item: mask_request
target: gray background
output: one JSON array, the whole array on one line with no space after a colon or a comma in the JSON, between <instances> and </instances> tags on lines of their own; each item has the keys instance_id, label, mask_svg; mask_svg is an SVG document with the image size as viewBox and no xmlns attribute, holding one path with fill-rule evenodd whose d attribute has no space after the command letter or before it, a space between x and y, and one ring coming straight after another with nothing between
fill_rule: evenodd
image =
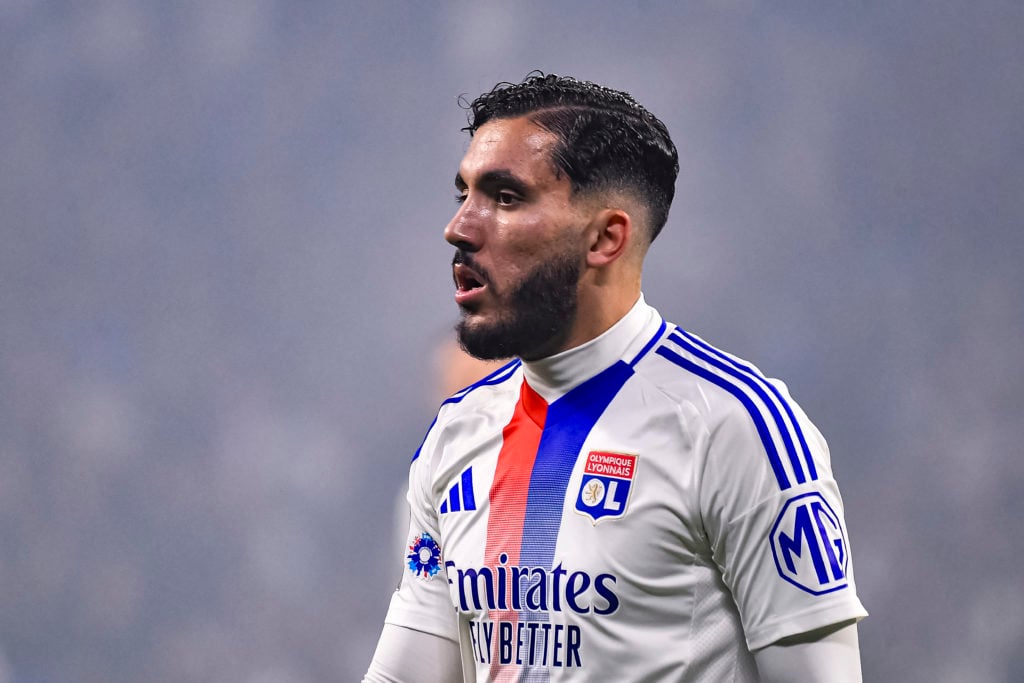
<instances>
[{"instance_id":1,"label":"gray background","mask_svg":"<svg viewBox=\"0 0 1024 683\"><path fill-rule=\"evenodd\" d=\"M536 2L364 3L258 0L43 2L4 0L0 13L0 683L196 681L305 682L358 679L369 659L399 567L393 541L396 494L438 400L433 357L456 318L442 229L454 209L452 177L467 143L457 99L543 67L629 90L667 122L683 157L675 208L649 260L644 291L665 316L782 378L829 439L846 504L861 595L872 616L860 626L865 675L871 681L1016 681L1024 678L1024 461L1021 266L1024 245L1024 8L1020 2Z\"/></svg>"}]
</instances>

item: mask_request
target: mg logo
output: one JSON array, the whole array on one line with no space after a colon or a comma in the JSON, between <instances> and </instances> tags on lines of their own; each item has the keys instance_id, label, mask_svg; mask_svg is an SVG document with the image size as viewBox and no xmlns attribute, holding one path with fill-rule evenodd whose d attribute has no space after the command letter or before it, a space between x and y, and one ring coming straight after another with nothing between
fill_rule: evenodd
<instances>
[{"instance_id":1,"label":"mg logo","mask_svg":"<svg viewBox=\"0 0 1024 683\"><path fill-rule=\"evenodd\" d=\"M824 594L845 588L848 584L847 576L848 558L847 542L840 518L819 493L813 492L797 496L787 501L773 526L770 537L774 560L780 576L801 589L815 595Z\"/></svg>"}]
</instances>

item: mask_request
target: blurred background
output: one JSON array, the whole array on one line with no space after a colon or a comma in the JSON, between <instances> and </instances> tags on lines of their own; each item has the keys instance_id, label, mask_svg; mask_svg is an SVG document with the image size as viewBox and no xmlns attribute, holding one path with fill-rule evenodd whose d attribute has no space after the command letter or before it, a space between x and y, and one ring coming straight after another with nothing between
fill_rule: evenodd
<instances>
[{"instance_id":1,"label":"blurred background","mask_svg":"<svg viewBox=\"0 0 1024 683\"><path fill-rule=\"evenodd\" d=\"M844 495L861 597L872 615L860 627L865 676L868 681L1003 682L1024 680L1024 419L1024 276L1024 6L1018 1L778 3L644 0L633 2L350 2L255 0L49 2L0 1L0 683L229 681L275 683L358 680L369 661L401 562L394 540L396 506L410 459L443 396L455 313L443 227L454 210L452 178L468 142L458 101L540 67L628 90L666 122L680 149L682 167L674 210L648 261L645 294L663 315L782 378L827 437Z\"/></svg>"}]
</instances>

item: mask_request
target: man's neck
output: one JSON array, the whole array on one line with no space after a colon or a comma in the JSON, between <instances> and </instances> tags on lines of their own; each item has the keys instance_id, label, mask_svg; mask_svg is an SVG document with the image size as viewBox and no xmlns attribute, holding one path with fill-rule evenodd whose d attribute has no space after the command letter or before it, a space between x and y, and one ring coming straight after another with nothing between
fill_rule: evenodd
<instances>
[{"instance_id":1,"label":"man's neck","mask_svg":"<svg viewBox=\"0 0 1024 683\"><path fill-rule=\"evenodd\" d=\"M525 362L524 367L527 383L548 401L554 401L566 392L616 362L640 350L660 324L660 316L639 296L631 308L604 332L580 345L539 360Z\"/></svg>"},{"instance_id":2,"label":"man's neck","mask_svg":"<svg viewBox=\"0 0 1024 683\"><path fill-rule=\"evenodd\" d=\"M599 337L626 316L641 297L640 284L638 281L635 287L610 289L606 288L581 288L578 297L578 306L576 316L570 333L556 349L545 355L555 355L581 346Z\"/></svg>"}]
</instances>

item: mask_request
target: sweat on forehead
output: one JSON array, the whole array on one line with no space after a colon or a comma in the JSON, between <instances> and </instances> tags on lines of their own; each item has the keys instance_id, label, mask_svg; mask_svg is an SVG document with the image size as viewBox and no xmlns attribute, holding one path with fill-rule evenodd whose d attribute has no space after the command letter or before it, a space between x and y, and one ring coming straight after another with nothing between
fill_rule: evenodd
<instances>
[{"instance_id":1,"label":"sweat on forehead","mask_svg":"<svg viewBox=\"0 0 1024 683\"><path fill-rule=\"evenodd\" d=\"M469 148L461 161L455 180L456 187L463 189L470 184L495 185L521 189L543 179L560 180L564 175L555 160L558 140L554 135L526 117L513 119L496 120L487 124L471 142Z\"/></svg>"}]
</instances>

